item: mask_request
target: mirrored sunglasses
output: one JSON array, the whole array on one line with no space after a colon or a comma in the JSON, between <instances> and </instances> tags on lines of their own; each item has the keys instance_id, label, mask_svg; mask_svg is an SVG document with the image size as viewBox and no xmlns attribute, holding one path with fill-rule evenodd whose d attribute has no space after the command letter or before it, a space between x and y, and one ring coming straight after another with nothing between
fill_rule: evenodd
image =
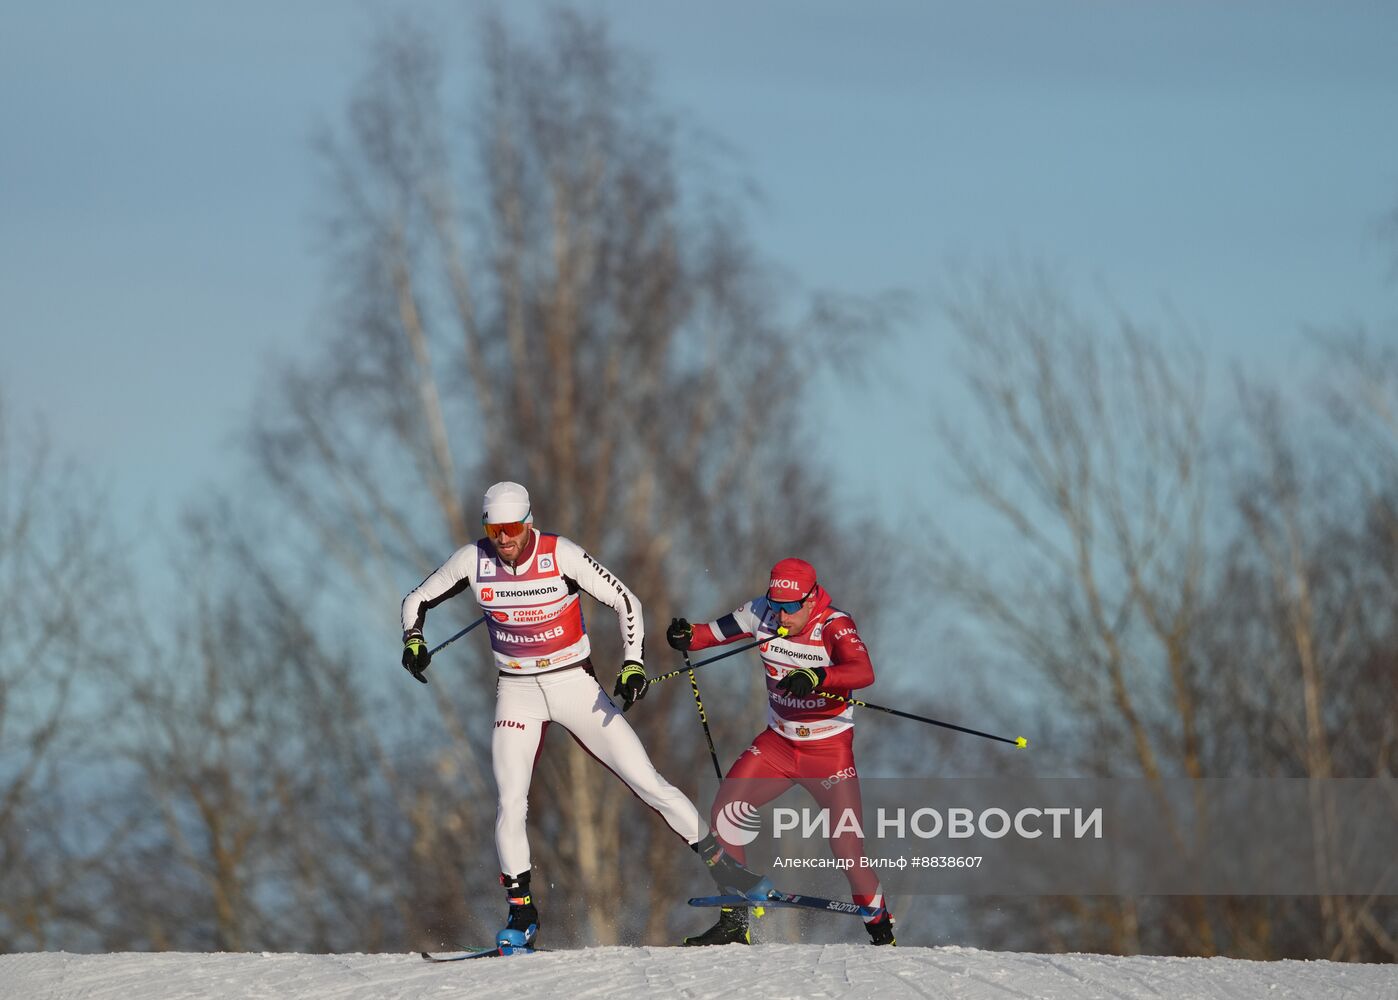
<instances>
[{"instance_id":1,"label":"mirrored sunglasses","mask_svg":"<svg viewBox=\"0 0 1398 1000\"><path fill-rule=\"evenodd\" d=\"M486 523L484 527L488 538L492 541L496 541L503 537L514 537L524 532L527 527L526 522L518 521L499 523Z\"/></svg>"},{"instance_id":2,"label":"mirrored sunglasses","mask_svg":"<svg viewBox=\"0 0 1398 1000\"><path fill-rule=\"evenodd\" d=\"M794 614L798 612L806 601L814 591L815 585L814 583L811 588L801 599L790 601L776 601L769 596L766 598L768 604L773 610L790 614Z\"/></svg>"}]
</instances>

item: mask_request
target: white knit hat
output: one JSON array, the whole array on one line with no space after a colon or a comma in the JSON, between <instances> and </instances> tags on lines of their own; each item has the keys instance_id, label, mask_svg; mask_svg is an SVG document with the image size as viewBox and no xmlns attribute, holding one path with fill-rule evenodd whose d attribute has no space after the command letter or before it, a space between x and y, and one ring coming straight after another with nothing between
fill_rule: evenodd
<instances>
[{"instance_id":1,"label":"white knit hat","mask_svg":"<svg viewBox=\"0 0 1398 1000\"><path fill-rule=\"evenodd\" d=\"M482 523L497 524L515 522L533 522L529 492L520 484L504 480L493 485L485 492Z\"/></svg>"}]
</instances>

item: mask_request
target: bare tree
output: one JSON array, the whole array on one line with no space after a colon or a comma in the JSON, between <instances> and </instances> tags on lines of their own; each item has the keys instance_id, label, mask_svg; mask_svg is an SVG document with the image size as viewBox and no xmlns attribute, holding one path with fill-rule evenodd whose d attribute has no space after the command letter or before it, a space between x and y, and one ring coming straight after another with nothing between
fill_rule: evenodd
<instances>
[{"instance_id":1,"label":"bare tree","mask_svg":"<svg viewBox=\"0 0 1398 1000\"><path fill-rule=\"evenodd\" d=\"M103 852L120 838L121 830L99 828L84 820L101 707L92 698L94 683L129 647L128 616L133 612L122 558L99 491L58 457L42 432L14 426L0 399L0 601L7 610L0 622L0 949L45 948L55 941L80 941L91 926L92 906L86 884Z\"/></svg>"},{"instance_id":2,"label":"bare tree","mask_svg":"<svg viewBox=\"0 0 1398 1000\"><path fill-rule=\"evenodd\" d=\"M1327 359L1329 376L1322 384L1322 398L1337 433L1348 445L1343 451L1346 478L1356 483L1358 505L1365 509L1377 544L1385 551L1398 550L1398 511L1394 505L1394 484L1398 482L1398 354L1389 338L1357 328L1318 337Z\"/></svg>"},{"instance_id":3,"label":"bare tree","mask_svg":"<svg viewBox=\"0 0 1398 1000\"><path fill-rule=\"evenodd\" d=\"M1033 684L1061 720L1054 740L1085 773L1148 778L1203 776L1206 732L1199 723L1206 704L1194 644L1204 589L1208 490L1202 417L1205 386L1201 361L1182 336L1178 352L1162 350L1158 336L1118 311L1103 323L1075 307L1043 269L1029 269L1007 276L963 279L948 292L947 313L962 350L975 418L944 424L943 433L964 490L1013 543L1013 559L988 559L948 536L934 539L928 559L933 586L951 597L1029 668ZM1137 907L1132 900L1083 900L1071 904L1098 930L1100 945L1120 953L1140 950ZM1214 949L1210 920L1197 900L1187 921L1194 951L1208 953Z\"/></svg>"},{"instance_id":4,"label":"bare tree","mask_svg":"<svg viewBox=\"0 0 1398 1000\"><path fill-rule=\"evenodd\" d=\"M1142 776L1199 775L1198 685L1188 643L1199 608L1205 538L1204 444L1202 427L1203 371L1197 355L1168 355L1149 332L1121 314L1108 334L1074 308L1041 270L1010 280L991 278L963 284L949 301L948 314L965 350L967 376L978 419L943 428L963 485L1016 538L1020 560L1011 570L983 561L948 539L937 540L932 564L935 581L982 618L1027 661L1043 670L1088 739L1079 743L1090 755L1080 763L1102 773L1127 759ZM1150 705L1159 699L1173 705L1171 727L1154 729Z\"/></svg>"},{"instance_id":5,"label":"bare tree","mask_svg":"<svg viewBox=\"0 0 1398 1000\"><path fill-rule=\"evenodd\" d=\"M1387 376L1370 351L1333 354L1321 361L1344 388L1330 399L1345 423L1311 439L1295 433L1279 397L1240 380L1244 434L1228 442L1231 466L1215 465L1204 426L1203 368L1186 335L1151 333L1120 314L1105 325L1076 310L1042 271L960 285L947 312L960 337L977 418L946 431L966 491L1014 543L991 558L940 538L929 557L934 582L1018 658L1034 691L1072 722L1054 732L1060 759L1087 773L1162 779L1257 775L1370 776L1392 766L1392 684L1378 679L1392 661L1391 542L1385 527L1396 482L1386 471L1391 440L1383 433ZM1306 955L1355 960L1387 955L1389 900L1328 897L1318 901L1180 898L995 901L1063 946L1268 957ZM1322 871L1337 854L1337 832L1324 800L1315 800L1309 814ZM1007 924L999 943L1034 946ZM1161 820L1183 837L1162 795ZM1295 423L1317 429L1323 422L1309 412Z\"/></svg>"},{"instance_id":6,"label":"bare tree","mask_svg":"<svg viewBox=\"0 0 1398 1000\"><path fill-rule=\"evenodd\" d=\"M265 525L254 528L230 501L213 499L187 519L176 561L187 583L179 603L167 609L168 634L121 676L123 698L113 749L134 766L121 791L133 833L103 864L109 911L103 942L106 947L310 950L400 949L424 933L465 924L461 898L444 909L408 893L415 861L432 842L474 845L488 836L488 823L461 824L457 804L446 798L448 760L402 767L389 748L402 729L380 722L385 714L355 677L358 661L351 640L314 628L295 575L267 551ZM459 881L449 869L430 873L436 890Z\"/></svg>"},{"instance_id":7,"label":"bare tree","mask_svg":"<svg viewBox=\"0 0 1398 1000\"><path fill-rule=\"evenodd\" d=\"M1235 473L1237 502L1245 529L1228 562L1229 598L1246 600L1256 628L1235 630L1227 656L1247 649L1247 683L1238 686L1232 703L1245 709L1238 719L1269 752L1255 755L1252 767L1320 779L1391 775L1397 758L1393 651L1398 625L1392 602L1398 546L1392 513L1398 500L1398 435L1390 418L1398 401L1398 369L1393 355L1352 334L1323 341L1323 396L1333 420L1314 419L1311 405L1295 416L1276 391L1239 380L1250 449ZM1323 896L1317 900L1318 922L1310 931L1328 958L1354 961L1398 956L1380 915L1391 912L1392 900ZM1314 783L1309 821L1318 871L1330 871L1345 850L1344 835L1319 783Z\"/></svg>"},{"instance_id":8,"label":"bare tree","mask_svg":"<svg viewBox=\"0 0 1398 1000\"><path fill-rule=\"evenodd\" d=\"M717 170L694 169L706 154L653 99L644 66L612 45L601 22L560 10L542 42L521 41L497 18L481 25L476 103L461 127L441 98L450 63L429 33L407 24L384 33L343 129L323 142L334 191L327 246L334 255L337 305L319 361L290 371L265 408L255 441L260 468L342 592L381 615L388 630L399 596L452 549L473 537L479 495L493 478L516 478L531 487L540 524L579 540L621 575L644 601L652 631L670 612L721 611L715 603L789 551L807 551L837 578L852 549L837 530L834 502L798 406L808 377L851 341L876 335L885 319L884 305L825 296L800 309L746 243L739 207ZM573 922L554 909L554 927L594 943L669 935L670 905L701 871L679 844L648 821L627 790L570 744L548 750L532 792L536 876L578 905ZM481 736L489 718L487 663L457 648L434 669L433 697L477 817L492 808L493 786ZM707 765L688 693L674 687L648 699L640 727L662 770L681 783ZM473 865L474 892L495 904L488 858L442 855L435 865ZM599 672L619 658L619 644L605 622L591 631ZM475 613L447 605L428 624L437 637ZM756 698L756 681L740 694L719 688L711 709ZM452 676L452 661L467 663L474 676Z\"/></svg>"}]
</instances>

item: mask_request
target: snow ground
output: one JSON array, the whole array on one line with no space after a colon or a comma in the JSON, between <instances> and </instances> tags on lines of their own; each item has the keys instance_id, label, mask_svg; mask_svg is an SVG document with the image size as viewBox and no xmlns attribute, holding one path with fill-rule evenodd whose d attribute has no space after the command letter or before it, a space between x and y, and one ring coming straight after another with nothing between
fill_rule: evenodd
<instances>
[{"instance_id":1,"label":"snow ground","mask_svg":"<svg viewBox=\"0 0 1398 1000\"><path fill-rule=\"evenodd\" d=\"M1087 1000L1123 998L1317 1000L1398 1000L1398 966L1311 962L999 953L958 947L877 949L864 945L771 944L747 948L603 947L452 964L429 964L414 955L195 954L102 954L36 953L0 955L0 1000L414 1000L485 996L597 998L682 997L692 1000L737 996L750 1000L797 998L935 998L945 1000Z\"/></svg>"}]
</instances>

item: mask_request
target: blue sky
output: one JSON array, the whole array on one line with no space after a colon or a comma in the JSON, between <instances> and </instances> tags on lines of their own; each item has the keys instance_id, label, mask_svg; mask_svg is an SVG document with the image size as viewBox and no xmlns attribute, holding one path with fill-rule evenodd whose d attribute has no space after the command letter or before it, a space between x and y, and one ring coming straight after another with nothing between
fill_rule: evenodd
<instances>
[{"instance_id":1,"label":"blue sky","mask_svg":"<svg viewBox=\"0 0 1398 1000\"><path fill-rule=\"evenodd\" d=\"M1305 324L1393 319L1394 287L1383 282L1389 254L1373 237L1374 222L1398 203L1398 5L1379 3L1056 3L602 2L581 5L611 13L616 38L651 58L660 97L724 140L765 195L751 220L759 247L805 286L869 292L897 286L926 297L948 262L1041 257L1085 287L1100 281L1131 311L1152 317L1167 301L1208 334L1213 355L1266 373L1285 373ZM452 32L465 52L470 4L271 3L26 3L0 13L0 385L12 411L43 416L58 444L107 483L127 527L164 523L203 482L228 482L239 462L233 444L267 366L311 337L326 278L310 222L320 204L309 138L317 123L339 117L376 23L392 9L415 10ZM841 474L864 487L910 496L936 488L931 473L911 473L903 457L925 436L927 411L948 380L945 332L929 308L874 357L875 382L821 402L822 419L837 439L862 442ZM536 19L546 7L518 4L515 19Z\"/></svg>"}]
</instances>

